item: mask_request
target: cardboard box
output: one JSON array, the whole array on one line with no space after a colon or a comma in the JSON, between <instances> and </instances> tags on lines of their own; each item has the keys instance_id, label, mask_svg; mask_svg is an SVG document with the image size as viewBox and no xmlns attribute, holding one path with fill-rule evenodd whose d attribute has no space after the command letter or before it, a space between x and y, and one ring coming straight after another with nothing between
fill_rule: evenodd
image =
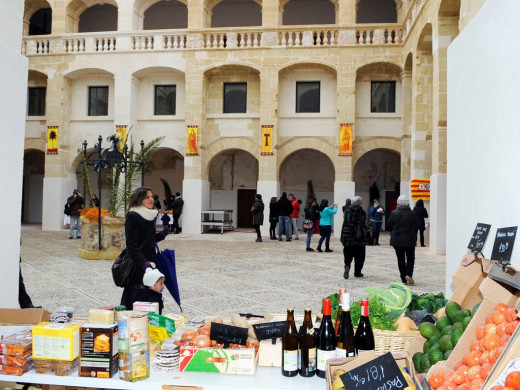
<instances>
[{"instance_id":1,"label":"cardboard box","mask_svg":"<svg viewBox=\"0 0 520 390\"><path fill-rule=\"evenodd\" d=\"M490 260L475 257L474 253L468 253L463 258L459 266L452 276L452 279L456 287L456 288L450 300L459 303L463 309L473 310L474 306L483 300L483 296L479 288L482 282L486 277L488 272L492 265Z\"/></svg>"},{"instance_id":2,"label":"cardboard box","mask_svg":"<svg viewBox=\"0 0 520 390\"><path fill-rule=\"evenodd\" d=\"M213 348L180 347L180 360L179 367L181 372L210 372L228 374L253 375L256 373L256 367L257 363L254 348L243 348L235 349Z\"/></svg>"},{"instance_id":3,"label":"cardboard box","mask_svg":"<svg viewBox=\"0 0 520 390\"><path fill-rule=\"evenodd\" d=\"M428 371L427 378L429 379L433 374L444 371L449 371L453 372L454 367L458 362L462 360L463 356L470 351L471 342L475 340L477 327L485 322L486 317L493 312L497 304L502 303L511 306L515 304L520 296L520 291L506 287L499 283L489 278L485 278L479 287L480 292L483 296L483 300L479 308L472 319L458 343L453 350L448 360L437 363Z\"/></svg>"},{"instance_id":4,"label":"cardboard box","mask_svg":"<svg viewBox=\"0 0 520 390\"><path fill-rule=\"evenodd\" d=\"M33 359L43 359L73 361L79 356L79 349L80 341L79 336L80 324L67 324L43 322L33 327Z\"/></svg>"},{"instance_id":5,"label":"cardboard box","mask_svg":"<svg viewBox=\"0 0 520 390\"><path fill-rule=\"evenodd\" d=\"M43 321L49 321L50 312L40 309L3 309L3 307L0 311L0 324L5 325L9 324L20 325L33 325L38 324Z\"/></svg>"},{"instance_id":6,"label":"cardboard box","mask_svg":"<svg viewBox=\"0 0 520 390\"><path fill-rule=\"evenodd\" d=\"M379 357L376 353L371 351L372 352L366 352L358 356L345 358L331 359L327 361L326 374L327 386L327 390L332 390L332 379L334 371L338 369L343 369L347 372L369 362L375 358ZM392 353L393 356L396 362L399 367L407 368L411 378L414 378L415 374L413 363L408 353Z\"/></svg>"},{"instance_id":7,"label":"cardboard box","mask_svg":"<svg viewBox=\"0 0 520 390\"><path fill-rule=\"evenodd\" d=\"M106 324L86 324L81 327L80 332L81 347L80 351L79 370L79 376L106 378L110 378L118 372L118 327L114 324L110 325Z\"/></svg>"}]
</instances>

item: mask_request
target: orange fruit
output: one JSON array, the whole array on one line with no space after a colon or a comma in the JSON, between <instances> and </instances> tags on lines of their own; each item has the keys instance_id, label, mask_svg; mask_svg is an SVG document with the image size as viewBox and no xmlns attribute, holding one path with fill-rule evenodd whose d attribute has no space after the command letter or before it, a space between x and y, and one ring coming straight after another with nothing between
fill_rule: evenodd
<instances>
[{"instance_id":1,"label":"orange fruit","mask_svg":"<svg viewBox=\"0 0 520 390\"><path fill-rule=\"evenodd\" d=\"M492 315L492 320L494 324L500 324L506 321L504 312L499 310L496 310Z\"/></svg>"},{"instance_id":2,"label":"orange fruit","mask_svg":"<svg viewBox=\"0 0 520 390\"><path fill-rule=\"evenodd\" d=\"M463 360L465 364L471 368L471 367L475 366L480 365L479 358L480 360L481 353L478 351L471 351L464 356ZM468 374L469 376L469 372L468 370Z\"/></svg>"},{"instance_id":3,"label":"orange fruit","mask_svg":"<svg viewBox=\"0 0 520 390\"><path fill-rule=\"evenodd\" d=\"M485 332L485 325L483 324L477 327L476 333L477 337L479 340L483 339L484 335L485 335L484 330Z\"/></svg>"},{"instance_id":4,"label":"orange fruit","mask_svg":"<svg viewBox=\"0 0 520 390\"><path fill-rule=\"evenodd\" d=\"M479 360L480 364L483 365L490 362L489 357L490 352L488 351L484 351L480 357Z\"/></svg>"},{"instance_id":5,"label":"orange fruit","mask_svg":"<svg viewBox=\"0 0 520 390\"><path fill-rule=\"evenodd\" d=\"M505 317L507 322L511 322L517 319L517 311L514 307L510 307L506 310L505 315Z\"/></svg>"},{"instance_id":6,"label":"orange fruit","mask_svg":"<svg viewBox=\"0 0 520 390\"><path fill-rule=\"evenodd\" d=\"M507 345L507 344L509 341L511 337L511 336L507 334L505 335L501 337L500 337L499 341L499 345L503 345L503 346Z\"/></svg>"},{"instance_id":7,"label":"orange fruit","mask_svg":"<svg viewBox=\"0 0 520 390\"><path fill-rule=\"evenodd\" d=\"M498 350L494 349L496 350L489 351L489 362L493 364L498 360L498 356L496 355L496 351Z\"/></svg>"},{"instance_id":8,"label":"orange fruit","mask_svg":"<svg viewBox=\"0 0 520 390\"><path fill-rule=\"evenodd\" d=\"M481 378L480 374L481 370L481 368L480 363L479 365L475 365L471 367L470 368L468 371L468 381L471 382L476 379Z\"/></svg>"},{"instance_id":9,"label":"orange fruit","mask_svg":"<svg viewBox=\"0 0 520 390\"><path fill-rule=\"evenodd\" d=\"M489 323L485 326L484 330L484 334L486 335L492 333L496 333L496 331L497 325L493 323Z\"/></svg>"},{"instance_id":10,"label":"orange fruit","mask_svg":"<svg viewBox=\"0 0 520 390\"><path fill-rule=\"evenodd\" d=\"M438 374L433 374L428 381L428 383L434 390L439 388L445 381L445 377L443 373L436 373Z\"/></svg>"},{"instance_id":11,"label":"orange fruit","mask_svg":"<svg viewBox=\"0 0 520 390\"><path fill-rule=\"evenodd\" d=\"M507 334L507 327L508 323L506 322L505 322L498 325L497 326L496 330L496 334L500 336L505 336L503 335Z\"/></svg>"},{"instance_id":12,"label":"orange fruit","mask_svg":"<svg viewBox=\"0 0 520 390\"><path fill-rule=\"evenodd\" d=\"M489 363L486 363L481 366L480 376L484 381L488 377L493 367L493 364L488 362Z\"/></svg>"},{"instance_id":13,"label":"orange fruit","mask_svg":"<svg viewBox=\"0 0 520 390\"><path fill-rule=\"evenodd\" d=\"M491 313L486 317L485 322L487 324L492 324L493 322L492 317L492 313Z\"/></svg>"},{"instance_id":14,"label":"orange fruit","mask_svg":"<svg viewBox=\"0 0 520 390\"><path fill-rule=\"evenodd\" d=\"M466 375L464 373L457 371L453 374L452 381L453 383L458 385L461 384L465 383L467 379Z\"/></svg>"},{"instance_id":15,"label":"orange fruit","mask_svg":"<svg viewBox=\"0 0 520 390\"><path fill-rule=\"evenodd\" d=\"M481 389L485 381L483 378L477 378L470 383L471 389Z\"/></svg>"},{"instance_id":16,"label":"orange fruit","mask_svg":"<svg viewBox=\"0 0 520 390\"><path fill-rule=\"evenodd\" d=\"M499 311L506 312L508 309L510 307L505 304L501 303L499 304L495 307L495 311Z\"/></svg>"},{"instance_id":17,"label":"orange fruit","mask_svg":"<svg viewBox=\"0 0 520 390\"><path fill-rule=\"evenodd\" d=\"M497 358L498 359L501 355L505 348L505 347L506 346L503 345L499 346L496 350L495 354Z\"/></svg>"},{"instance_id":18,"label":"orange fruit","mask_svg":"<svg viewBox=\"0 0 520 390\"><path fill-rule=\"evenodd\" d=\"M465 384L458 385L456 389L457 390L471 390L471 388L469 384L467 383L463 383Z\"/></svg>"},{"instance_id":19,"label":"orange fruit","mask_svg":"<svg viewBox=\"0 0 520 390\"><path fill-rule=\"evenodd\" d=\"M495 334L489 333L491 334L486 334L483 340L483 344L486 350L492 350L498 347L501 339L497 334Z\"/></svg>"},{"instance_id":20,"label":"orange fruit","mask_svg":"<svg viewBox=\"0 0 520 390\"><path fill-rule=\"evenodd\" d=\"M473 341L470 346L470 351L476 351L474 350L480 351L480 340L477 339Z\"/></svg>"},{"instance_id":21,"label":"orange fruit","mask_svg":"<svg viewBox=\"0 0 520 390\"><path fill-rule=\"evenodd\" d=\"M458 371L460 367L466 367L466 372L468 368L466 365L465 365L463 361L461 361L457 363L454 367L454 371Z\"/></svg>"},{"instance_id":22,"label":"orange fruit","mask_svg":"<svg viewBox=\"0 0 520 390\"><path fill-rule=\"evenodd\" d=\"M519 389L520 387L520 371L514 371L507 375L506 379L505 384L506 387L510 387L514 389Z\"/></svg>"}]
</instances>

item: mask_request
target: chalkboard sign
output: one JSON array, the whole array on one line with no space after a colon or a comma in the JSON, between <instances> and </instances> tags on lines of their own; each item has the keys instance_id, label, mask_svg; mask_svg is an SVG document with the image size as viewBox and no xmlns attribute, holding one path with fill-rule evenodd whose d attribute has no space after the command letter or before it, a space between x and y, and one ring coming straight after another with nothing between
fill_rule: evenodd
<instances>
[{"instance_id":1,"label":"chalkboard sign","mask_svg":"<svg viewBox=\"0 0 520 390\"><path fill-rule=\"evenodd\" d=\"M389 390L398 390L408 388L408 384L395 360L390 352L388 352L340 376L344 384L346 389L353 390L351 389L374 390L382 389Z\"/></svg>"},{"instance_id":2,"label":"chalkboard sign","mask_svg":"<svg viewBox=\"0 0 520 390\"><path fill-rule=\"evenodd\" d=\"M512 253L517 230L517 226L512 227L502 228L497 229L497 231L493 248L491 258L493 260L505 263L509 263L511 258Z\"/></svg>"},{"instance_id":3,"label":"chalkboard sign","mask_svg":"<svg viewBox=\"0 0 520 390\"><path fill-rule=\"evenodd\" d=\"M271 322L253 325L256 335L258 340L262 340L282 337L285 327L286 321L278 321L276 322Z\"/></svg>"},{"instance_id":4,"label":"chalkboard sign","mask_svg":"<svg viewBox=\"0 0 520 390\"><path fill-rule=\"evenodd\" d=\"M491 227L491 225L481 223L477 223L477 225L474 231L470 241L468 245L468 249L475 253L481 253L485 243Z\"/></svg>"},{"instance_id":5,"label":"chalkboard sign","mask_svg":"<svg viewBox=\"0 0 520 390\"><path fill-rule=\"evenodd\" d=\"M233 326L211 322L210 335L211 340L215 340L218 342L224 343L224 346L227 347L231 344L236 344L245 345L248 337L248 329L240 327Z\"/></svg>"}]
</instances>

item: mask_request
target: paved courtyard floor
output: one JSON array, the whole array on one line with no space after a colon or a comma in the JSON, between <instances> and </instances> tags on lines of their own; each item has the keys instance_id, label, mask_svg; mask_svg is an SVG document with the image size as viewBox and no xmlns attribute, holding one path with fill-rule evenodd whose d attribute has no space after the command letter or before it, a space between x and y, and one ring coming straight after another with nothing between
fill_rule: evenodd
<instances>
[{"instance_id":1,"label":"paved courtyard floor","mask_svg":"<svg viewBox=\"0 0 520 390\"><path fill-rule=\"evenodd\" d=\"M190 316L197 315L228 316L234 313L251 313L256 314L285 313L288 306L294 306L296 314L303 314L304 307L311 307L314 313L320 311L322 298L343 288L348 288L354 301L366 297L365 288L369 286L387 287L393 280L399 280L395 252L389 245L389 235L383 232L380 239L381 246L368 246L363 278L350 277L347 281L343 277L343 260L342 247L338 238L331 238L331 253L306 252L304 234L300 234L300 240L290 242L265 240L261 243L256 243L253 229L239 231L198 235L187 234L171 235L159 244L161 248L175 249L179 288L184 312ZM68 231L43 232L40 225L22 225L22 272L26 287L34 303L52 312L56 307L64 305L73 306L77 314L87 315L89 308L119 304L122 290L114 285L111 276L111 261L101 260L85 260L76 256L81 240L68 240ZM414 277L417 284L410 289L416 293L444 291L445 279L445 258L434 255L426 248L416 248L416 260ZM172 297L165 291L165 313L181 313ZM317 246L318 236L313 236L313 247Z\"/></svg>"}]
</instances>

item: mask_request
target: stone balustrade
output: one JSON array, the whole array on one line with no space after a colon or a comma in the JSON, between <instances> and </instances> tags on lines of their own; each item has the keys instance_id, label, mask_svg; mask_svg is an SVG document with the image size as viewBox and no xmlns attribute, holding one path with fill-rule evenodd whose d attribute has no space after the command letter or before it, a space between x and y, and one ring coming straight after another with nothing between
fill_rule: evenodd
<instances>
[{"instance_id":1,"label":"stone balustrade","mask_svg":"<svg viewBox=\"0 0 520 390\"><path fill-rule=\"evenodd\" d=\"M158 31L90 33L36 36L24 37L22 45L22 54L27 56L78 53L99 53L145 51L196 50L227 49L225 50L285 47L317 47L374 46L402 45L405 38L405 28L399 25L391 24L368 25L364 24L353 27L339 27L329 26L325 27L297 26L261 29L250 28L208 29L196 31L176 30L162 30Z\"/></svg>"}]
</instances>

